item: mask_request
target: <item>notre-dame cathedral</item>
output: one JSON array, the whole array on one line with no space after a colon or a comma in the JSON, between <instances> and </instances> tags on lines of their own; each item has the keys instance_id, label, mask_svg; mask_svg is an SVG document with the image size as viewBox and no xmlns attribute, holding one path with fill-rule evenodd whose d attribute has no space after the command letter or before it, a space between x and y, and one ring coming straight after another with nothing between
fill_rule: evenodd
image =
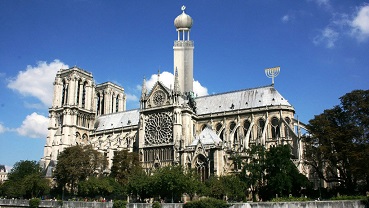
<instances>
[{"instance_id":1,"label":"notre-dame cathedral","mask_svg":"<svg viewBox=\"0 0 369 208\"><path fill-rule=\"evenodd\" d=\"M294 119L295 108L275 89L273 84L268 86L245 89L200 97L196 97L193 91L193 75L194 43L190 38L190 32L193 22L192 18L186 14L184 6L180 15L175 18L174 22L178 35L173 47L174 57L173 73L174 73L173 87L167 88L159 79L151 89L147 89L145 79L143 83L139 109L126 110L126 96L123 87L110 82L96 84L91 73L76 67L65 69L60 69L57 73L54 84L54 95L52 105L49 111L49 121L48 134L41 163L50 175L53 167L56 166L58 154L66 148L75 145L91 145L97 150L105 154L111 164L115 151L122 150L127 150L138 153L143 167L147 170L167 165L179 164L185 167L197 169L203 179L213 174L217 176L239 171L239 166L233 160L234 156L246 156L246 149L255 144L260 144L268 148L276 145L287 144L291 146L294 162L302 172L303 143L300 138L298 131L299 122Z\"/></svg>"}]
</instances>

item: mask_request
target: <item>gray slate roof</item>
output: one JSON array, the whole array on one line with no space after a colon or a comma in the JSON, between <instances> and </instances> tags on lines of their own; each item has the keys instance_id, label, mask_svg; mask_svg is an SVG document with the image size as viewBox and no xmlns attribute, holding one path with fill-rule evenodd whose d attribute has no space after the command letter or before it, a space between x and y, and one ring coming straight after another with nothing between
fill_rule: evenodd
<instances>
[{"instance_id":1,"label":"gray slate roof","mask_svg":"<svg viewBox=\"0 0 369 208\"><path fill-rule=\"evenodd\" d=\"M111 114L103 115L98 118L97 125L96 131L109 130L109 129L126 127L136 125L138 125L139 119L139 109L136 109L132 110Z\"/></svg>"},{"instance_id":2,"label":"gray slate roof","mask_svg":"<svg viewBox=\"0 0 369 208\"><path fill-rule=\"evenodd\" d=\"M248 109L274 105L280 105L292 107L292 105L285 99L282 96L272 85L263 87L241 90L230 92L200 97L198 97L194 100L196 101L197 113L198 115L214 113Z\"/></svg>"},{"instance_id":3,"label":"gray slate roof","mask_svg":"<svg viewBox=\"0 0 369 208\"><path fill-rule=\"evenodd\" d=\"M197 114L200 115L215 113L232 111L237 110L242 110L267 106L275 106L279 105L291 107L293 106L285 99L282 96L272 85L262 87L249 89L241 90L218 94L199 97L195 98L197 109ZM135 109L128 111L120 112L112 114L103 115L99 117L96 126L96 131L100 131L107 130L115 128L127 127L131 126L138 125L139 119L139 109Z\"/></svg>"}]
</instances>

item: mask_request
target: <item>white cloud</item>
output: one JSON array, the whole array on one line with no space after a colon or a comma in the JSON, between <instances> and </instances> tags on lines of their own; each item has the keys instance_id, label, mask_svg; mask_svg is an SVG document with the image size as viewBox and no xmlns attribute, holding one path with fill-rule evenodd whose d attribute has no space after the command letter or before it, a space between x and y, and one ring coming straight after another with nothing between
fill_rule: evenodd
<instances>
[{"instance_id":1,"label":"white cloud","mask_svg":"<svg viewBox=\"0 0 369 208\"><path fill-rule=\"evenodd\" d=\"M174 80L174 76L172 73L164 71L164 72L161 73L159 79L165 86L171 89L172 87L173 89ZM208 91L206 87L202 86L199 81L195 80L194 80L193 84L193 88L194 92L196 95L201 96L208 95ZM157 81L158 80L158 76L157 74L153 74L146 82L147 89L150 90L151 90L154 85Z\"/></svg>"},{"instance_id":2,"label":"white cloud","mask_svg":"<svg viewBox=\"0 0 369 208\"><path fill-rule=\"evenodd\" d=\"M40 100L43 104L47 106L51 106L52 102L53 90L53 83L56 74L59 69L64 68L69 68L67 65L58 60L55 60L49 64L44 61L37 62L37 66L32 66L28 65L24 71L19 72L16 78L10 80L8 87L19 92L20 93L25 96L31 96L36 98Z\"/></svg>"},{"instance_id":3,"label":"white cloud","mask_svg":"<svg viewBox=\"0 0 369 208\"><path fill-rule=\"evenodd\" d=\"M194 90L194 93L198 96L203 96L208 95L208 91L206 87L202 86L200 82L196 80L194 80L193 86Z\"/></svg>"},{"instance_id":4,"label":"white cloud","mask_svg":"<svg viewBox=\"0 0 369 208\"><path fill-rule=\"evenodd\" d=\"M126 96L126 100L129 101L138 101L138 97L136 95L130 94L127 93Z\"/></svg>"},{"instance_id":5,"label":"white cloud","mask_svg":"<svg viewBox=\"0 0 369 208\"><path fill-rule=\"evenodd\" d=\"M365 5L360 8L359 9L357 13L354 17L351 23L352 31L352 35L358 39L359 41L363 41L369 38L369 5Z\"/></svg>"},{"instance_id":6,"label":"white cloud","mask_svg":"<svg viewBox=\"0 0 369 208\"><path fill-rule=\"evenodd\" d=\"M307 0L311 2L311 1L315 3L320 7L327 9L331 9L332 8L331 5L330 0Z\"/></svg>"},{"instance_id":7,"label":"white cloud","mask_svg":"<svg viewBox=\"0 0 369 208\"><path fill-rule=\"evenodd\" d=\"M281 19L282 22L285 23L289 22L290 18L290 16L288 15L284 15Z\"/></svg>"},{"instance_id":8,"label":"white cloud","mask_svg":"<svg viewBox=\"0 0 369 208\"><path fill-rule=\"evenodd\" d=\"M20 127L16 129L17 133L23 136L34 138L46 138L49 119L46 117L38 114L34 112L30 115L27 116Z\"/></svg>"},{"instance_id":9,"label":"white cloud","mask_svg":"<svg viewBox=\"0 0 369 208\"><path fill-rule=\"evenodd\" d=\"M332 48L335 46L335 42L338 40L339 34L338 32L337 32L333 29L329 27L327 27L323 30L322 30L320 34L316 36L313 40L313 43L317 45L323 44L328 48Z\"/></svg>"},{"instance_id":10,"label":"white cloud","mask_svg":"<svg viewBox=\"0 0 369 208\"><path fill-rule=\"evenodd\" d=\"M6 127L4 126L0 123L0 134L5 132L6 131Z\"/></svg>"},{"instance_id":11,"label":"white cloud","mask_svg":"<svg viewBox=\"0 0 369 208\"><path fill-rule=\"evenodd\" d=\"M174 75L173 74L169 72L163 71L160 75L159 79L165 86L169 88L173 88L174 79ZM158 80L158 74L153 74L146 82L147 89L151 90L152 88Z\"/></svg>"},{"instance_id":12,"label":"white cloud","mask_svg":"<svg viewBox=\"0 0 369 208\"><path fill-rule=\"evenodd\" d=\"M330 1L328 0L315 0L315 1L319 6L330 7Z\"/></svg>"}]
</instances>

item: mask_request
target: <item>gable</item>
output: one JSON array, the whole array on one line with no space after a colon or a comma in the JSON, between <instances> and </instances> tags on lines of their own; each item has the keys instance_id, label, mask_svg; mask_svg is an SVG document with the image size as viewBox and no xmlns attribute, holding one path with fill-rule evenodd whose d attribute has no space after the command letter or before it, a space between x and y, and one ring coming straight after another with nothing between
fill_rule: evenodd
<instances>
[{"instance_id":1,"label":"gable","mask_svg":"<svg viewBox=\"0 0 369 208\"><path fill-rule=\"evenodd\" d=\"M150 107L158 107L165 106L170 104L170 99L171 95L170 90L166 87L159 81L153 86L153 87L149 95L148 96L148 101L147 106Z\"/></svg>"}]
</instances>

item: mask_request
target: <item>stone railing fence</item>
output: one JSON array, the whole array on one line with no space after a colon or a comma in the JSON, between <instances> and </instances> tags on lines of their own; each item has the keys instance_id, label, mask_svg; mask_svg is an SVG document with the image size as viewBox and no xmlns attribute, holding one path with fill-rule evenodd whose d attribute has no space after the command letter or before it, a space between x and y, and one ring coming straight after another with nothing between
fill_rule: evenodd
<instances>
[{"instance_id":1,"label":"stone railing fence","mask_svg":"<svg viewBox=\"0 0 369 208\"><path fill-rule=\"evenodd\" d=\"M240 203L233 203L232 208L302 208L300 207L309 208L365 208L366 206L359 200L343 200L341 201L321 201L287 202L262 202ZM42 200L39 207L52 208L56 208L60 207L65 208L113 208L113 202L94 202L72 201L63 201L62 207L59 201L52 201ZM0 208L23 207L29 207L29 200L11 199L0 199ZM148 203L128 203L126 208L152 208L152 204ZM180 203L163 203L161 208L182 208L184 204Z\"/></svg>"}]
</instances>

